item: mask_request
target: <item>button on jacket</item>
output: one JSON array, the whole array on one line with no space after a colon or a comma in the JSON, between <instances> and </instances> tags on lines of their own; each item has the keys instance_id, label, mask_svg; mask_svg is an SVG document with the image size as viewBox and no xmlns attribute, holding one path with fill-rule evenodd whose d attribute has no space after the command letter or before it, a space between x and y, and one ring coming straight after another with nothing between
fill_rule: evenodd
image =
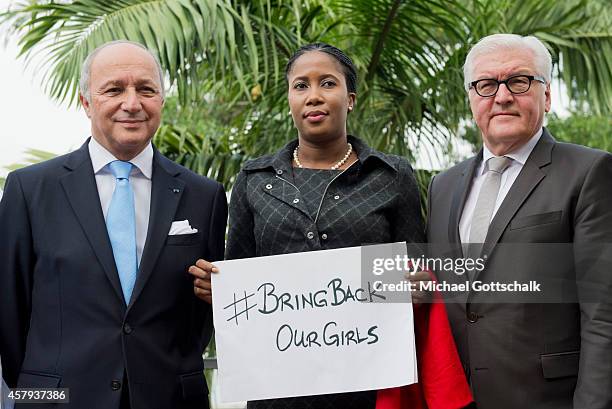
<instances>
[{"instance_id":1,"label":"button on jacket","mask_svg":"<svg viewBox=\"0 0 612 409\"><path fill-rule=\"evenodd\" d=\"M399 156L384 154L372 149L359 139L349 135L348 140L353 146L358 156L358 161L334 177L327 186L317 213L312 217L293 179L292 154L298 142L292 141L275 154L267 155L247 162L237 177L230 201L230 226L225 258L233 259L402 241L413 242L423 242L424 236L420 210L419 191L410 164Z\"/></svg>"}]
</instances>

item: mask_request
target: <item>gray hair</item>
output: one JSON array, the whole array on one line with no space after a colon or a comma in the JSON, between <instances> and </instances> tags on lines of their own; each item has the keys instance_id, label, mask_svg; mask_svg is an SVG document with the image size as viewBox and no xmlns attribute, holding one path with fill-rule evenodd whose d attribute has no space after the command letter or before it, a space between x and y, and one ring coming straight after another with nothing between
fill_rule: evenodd
<instances>
[{"instance_id":1,"label":"gray hair","mask_svg":"<svg viewBox=\"0 0 612 409\"><path fill-rule=\"evenodd\" d=\"M154 59L158 71L162 98L165 96L164 85L164 77L162 68L158 58L152 51L140 43L126 40L117 40L105 43L95 49L87 56L82 65L79 84L80 92L87 101L91 103L90 82L91 66L97 54L102 50L107 47L119 44L131 44L144 50Z\"/></svg>"},{"instance_id":2,"label":"gray hair","mask_svg":"<svg viewBox=\"0 0 612 409\"><path fill-rule=\"evenodd\" d=\"M472 47L467 56L463 67L464 75L464 84L466 91L469 90L469 83L473 81L474 61L479 57L486 54L499 51L520 50L526 49L532 51L534 58L534 63L537 71L536 75L541 75L545 80L548 85L551 81L552 69L552 58L550 53L541 41L534 36L522 36L514 34L495 34L484 37Z\"/></svg>"}]
</instances>

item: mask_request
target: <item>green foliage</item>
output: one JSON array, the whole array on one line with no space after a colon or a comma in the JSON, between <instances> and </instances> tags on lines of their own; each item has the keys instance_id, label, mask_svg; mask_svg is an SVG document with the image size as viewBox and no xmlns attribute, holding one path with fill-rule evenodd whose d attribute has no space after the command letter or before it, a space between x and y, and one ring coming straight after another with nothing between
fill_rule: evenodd
<instances>
[{"instance_id":1,"label":"green foliage","mask_svg":"<svg viewBox=\"0 0 612 409\"><path fill-rule=\"evenodd\" d=\"M554 54L556 75L564 82L574 103L589 112L607 114L612 110L611 15L605 0L528 0L519 2L508 0L424 0L412 1L390 0L110 0L102 2L95 0L49 1L28 1L0 15L0 21L10 28L9 35L16 38L27 61L37 54L44 56L42 68L46 70L45 83L50 95L59 100L77 104L77 83L81 64L86 55L96 47L109 40L127 39L141 42L158 54L167 77L172 85L166 106L163 124L155 138L156 145L173 159L199 172L217 179L229 187L244 160L272 152L296 136L287 105L284 64L295 49L308 42L325 41L344 49L356 62L360 77L357 104L349 119L349 132L362 137L377 149L402 155L414 161L416 153L409 148L408 140L424 140L445 150L452 135L458 134L462 124L470 115L463 87L462 66L467 50L481 37L498 31L538 35Z\"/></svg>"},{"instance_id":2,"label":"green foliage","mask_svg":"<svg viewBox=\"0 0 612 409\"><path fill-rule=\"evenodd\" d=\"M612 117L608 116L596 116L591 114L579 113L574 113L566 118L561 118L554 114L549 117L547 127L557 140L574 143L612 152Z\"/></svg>"}]
</instances>

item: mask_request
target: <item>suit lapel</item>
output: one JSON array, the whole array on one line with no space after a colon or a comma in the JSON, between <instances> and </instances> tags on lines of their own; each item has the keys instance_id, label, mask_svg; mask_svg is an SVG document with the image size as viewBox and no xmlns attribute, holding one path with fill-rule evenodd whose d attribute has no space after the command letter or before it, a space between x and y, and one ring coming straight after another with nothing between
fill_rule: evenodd
<instances>
[{"instance_id":1,"label":"suit lapel","mask_svg":"<svg viewBox=\"0 0 612 409\"><path fill-rule=\"evenodd\" d=\"M119 299L122 303L124 299L106 226L101 206L92 164L88 150L88 140L80 149L70 154L65 162L64 166L71 171L60 180L70 205L78 220L97 258Z\"/></svg>"},{"instance_id":2,"label":"suit lapel","mask_svg":"<svg viewBox=\"0 0 612 409\"><path fill-rule=\"evenodd\" d=\"M151 197L151 208L145 245L135 285L128 309L134 304L152 273L165 242L184 190L185 183L176 177L180 172L180 168L155 150L153 162Z\"/></svg>"},{"instance_id":3,"label":"suit lapel","mask_svg":"<svg viewBox=\"0 0 612 409\"><path fill-rule=\"evenodd\" d=\"M462 250L462 246L459 231L459 226L464 206L470 189L474 174L479 164L482 153L482 151L470 159L464 164L461 174L451 193L452 197L449 219L448 232L449 253L452 258L459 258L463 257ZM453 273L446 276L446 280L458 284L464 284L468 281L467 274L459 275ZM451 303L466 304L468 297L468 292L456 294L453 298L448 300Z\"/></svg>"},{"instance_id":4,"label":"suit lapel","mask_svg":"<svg viewBox=\"0 0 612 409\"><path fill-rule=\"evenodd\" d=\"M483 247L482 254L486 255L490 255L496 245L499 241L503 233L516 213L539 183L545 178L546 174L541 168L551 163L552 149L554 145L554 140L544 127L543 134L533 150L491 222ZM480 274L476 274L476 278Z\"/></svg>"},{"instance_id":5,"label":"suit lapel","mask_svg":"<svg viewBox=\"0 0 612 409\"><path fill-rule=\"evenodd\" d=\"M452 194L452 197L449 220L448 233L449 243L453 244L453 250L456 257L461 257L461 241L459 231L459 226L462 214L475 172L482 156L482 149L478 154L467 161L462 172L461 177L458 181Z\"/></svg>"}]
</instances>

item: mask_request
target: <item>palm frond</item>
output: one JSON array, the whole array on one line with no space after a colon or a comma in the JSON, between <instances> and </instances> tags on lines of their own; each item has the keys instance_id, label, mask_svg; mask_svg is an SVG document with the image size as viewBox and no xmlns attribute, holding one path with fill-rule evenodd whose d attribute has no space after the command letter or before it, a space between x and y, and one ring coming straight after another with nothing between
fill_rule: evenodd
<instances>
[{"instance_id":1,"label":"palm frond","mask_svg":"<svg viewBox=\"0 0 612 409\"><path fill-rule=\"evenodd\" d=\"M18 37L21 51L30 62L37 53L44 57L42 65L50 94L60 100L75 102L80 64L87 53L105 41L123 38L141 42L158 53L167 77L174 86L167 102L162 126L155 138L156 144L171 157L197 171L229 184L243 160L271 152L296 135L288 109L283 66L293 51L306 42L326 41L346 51L355 60L361 80L356 109L349 118L349 131L360 136L379 149L416 159L422 146L434 146L432 163L445 163L455 157L451 147L458 136L468 136L464 128L471 118L463 85L462 65L469 48L482 37L499 31L538 35L553 52L556 76L564 82L575 105L591 112L609 113L612 108L611 14L605 0L531 0L519 2L508 0L439 0L400 2L396 0L113 0L109 1L75 0L62 2L38 1L23 4L1 15L0 20L12 28L10 35Z\"/></svg>"},{"instance_id":2,"label":"palm frond","mask_svg":"<svg viewBox=\"0 0 612 409\"><path fill-rule=\"evenodd\" d=\"M35 55L43 56L41 68L47 70L43 81L50 95L60 101L76 102L80 67L87 54L100 45L111 40L125 39L139 42L156 51L171 83L176 83L180 95L187 95L198 88L197 77L192 75L196 66L202 63L211 67L208 72L226 74L226 67L232 81L238 82L244 95L248 97L252 84L247 83L243 78L259 78L259 50L254 40L251 20L245 6L236 11L230 1L212 0L164 0L132 1L118 0L100 2L93 0L77 0L67 3L42 3L26 4L2 14L2 21L11 23L14 34L18 35L21 52L30 62ZM264 42L263 46L269 47L274 35L260 37Z\"/></svg>"}]
</instances>

